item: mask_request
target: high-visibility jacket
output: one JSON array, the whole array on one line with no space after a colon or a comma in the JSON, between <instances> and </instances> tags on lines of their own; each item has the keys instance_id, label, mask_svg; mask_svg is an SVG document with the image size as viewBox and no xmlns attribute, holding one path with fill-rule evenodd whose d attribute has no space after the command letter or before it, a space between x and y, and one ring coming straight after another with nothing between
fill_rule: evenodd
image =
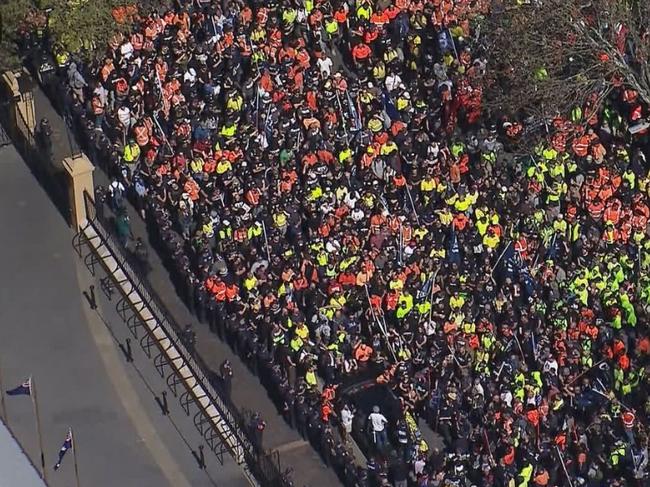
<instances>
[{"instance_id":1,"label":"high-visibility jacket","mask_svg":"<svg viewBox=\"0 0 650 487\"><path fill-rule=\"evenodd\" d=\"M290 347L292 351L296 352L300 350L303 345L303 341L299 336L295 336L291 339L290 343Z\"/></svg>"},{"instance_id":2,"label":"high-visibility jacket","mask_svg":"<svg viewBox=\"0 0 650 487\"><path fill-rule=\"evenodd\" d=\"M330 19L325 22L325 26L326 32L330 35L336 34L338 30L338 23L335 19Z\"/></svg>"},{"instance_id":3,"label":"high-visibility jacket","mask_svg":"<svg viewBox=\"0 0 650 487\"><path fill-rule=\"evenodd\" d=\"M625 444L618 440L614 446L610 454L610 462L611 466L615 467L619 465L621 459L625 457L626 451Z\"/></svg>"},{"instance_id":4,"label":"high-visibility jacket","mask_svg":"<svg viewBox=\"0 0 650 487\"><path fill-rule=\"evenodd\" d=\"M580 157L584 157L588 155L589 145L589 138L586 136L582 136L575 139L572 144L572 148L575 154Z\"/></svg>"},{"instance_id":5,"label":"high-visibility jacket","mask_svg":"<svg viewBox=\"0 0 650 487\"><path fill-rule=\"evenodd\" d=\"M482 240L483 244L487 246L488 247L493 249L497 247L499 243L499 236L495 234L486 233L483 238Z\"/></svg>"},{"instance_id":6,"label":"high-visibility jacket","mask_svg":"<svg viewBox=\"0 0 650 487\"><path fill-rule=\"evenodd\" d=\"M374 350L369 346L361 342L354 350L354 356L357 361L361 362L365 362L369 360Z\"/></svg>"},{"instance_id":7,"label":"high-visibility jacket","mask_svg":"<svg viewBox=\"0 0 650 487\"><path fill-rule=\"evenodd\" d=\"M207 236L207 237L211 237L214 233L214 230L212 221L207 221L207 222L203 224L201 229L202 229L203 234Z\"/></svg>"},{"instance_id":8,"label":"high-visibility jacket","mask_svg":"<svg viewBox=\"0 0 650 487\"><path fill-rule=\"evenodd\" d=\"M286 214L282 212L278 212L273 215L273 217L274 225L279 228L279 227L283 227L287 222L287 216Z\"/></svg>"},{"instance_id":9,"label":"high-visibility jacket","mask_svg":"<svg viewBox=\"0 0 650 487\"><path fill-rule=\"evenodd\" d=\"M249 291L250 291L255 288L255 287L257 283L257 279L253 276L252 275L243 280L243 284L244 288Z\"/></svg>"},{"instance_id":10,"label":"high-visibility jacket","mask_svg":"<svg viewBox=\"0 0 650 487\"><path fill-rule=\"evenodd\" d=\"M218 236L220 240L228 239L232 238L232 234L233 234L231 226L225 226L220 229L218 233Z\"/></svg>"},{"instance_id":11,"label":"high-visibility jacket","mask_svg":"<svg viewBox=\"0 0 650 487\"><path fill-rule=\"evenodd\" d=\"M547 199L547 203L553 202L554 203L559 202L562 195L567 191L567 187L566 183L561 183L556 181L548 189Z\"/></svg>"},{"instance_id":12,"label":"high-visibility jacket","mask_svg":"<svg viewBox=\"0 0 650 487\"><path fill-rule=\"evenodd\" d=\"M68 64L69 60L69 54L65 51L58 51L55 55L55 60L57 64L58 67L64 67Z\"/></svg>"},{"instance_id":13,"label":"high-visibility jacket","mask_svg":"<svg viewBox=\"0 0 650 487\"><path fill-rule=\"evenodd\" d=\"M462 326L462 329L463 333L467 334L471 334L475 333L476 329L476 327L475 323L471 322L464 322Z\"/></svg>"},{"instance_id":14,"label":"high-visibility jacket","mask_svg":"<svg viewBox=\"0 0 650 487\"><path fill-rule=\"evenodd\" d=\"M531 478L534 470L532 464L527 464L529 465L524 466L519 473L519 477L520 481L517 485L520 487L528 487Z\"/></svg>"},{"instance_id":15,"label":"high-visibility jacket","mask_svg":"<svg viewBox=\"0 0 650 487\"><path fill-rule=\"evenodd\" d=\"M537 474L533 479L536 485L543 487L548 485L550 478L549 473L545 470L543 470Z\"/></svg>"},{"instance_id":16,"label":"high-visibility jacket","mask_svg":"<svg viewBox=\"0 0 650 487\"><path fill-rule=\"evenodd\" d=\"M420 183L420 191L425 192L431 192L435 189L436 185L436 180L430 177L428 178L422 179Z\"/></svg>"},{"instance_id":17,"label":"high-visibility jacket","mask_svg":"<svg viewBox=\"0 0 650 487\"><path fill-rule=\"evenodd\" d=\"M577 123L581 121L582 117L582 108L579 106L577 106L572 109L571 114L571 120L575 123Z\"/></svg>"},{"instance_id":18,"label":"high-visibility jacket","mask_svg":"<svg viewBox=\"0 0 650 487\"><path fill-rule=\"evenodd\" d=\"M301 326L297 326L295 330L296 335L304 341L308 339L309 335L309 330L307 326L303 324Z\"/></svg>"},{"instance_id":19,"label":"high-visibility jacket","mask_svg":"<svg viewBox=\"0 0 650 487\"><path fill-rule=\"evenodd\" d=\"M362 43L357 45L352 49L352 53L353 57L357 60L361 60L366 59L369 57L372 52L370 48L365 44Z\"/></svg>"},{"instance_id":20,"label":"high-visibility jacket","mask_svg":"<svg viewBox=\"0 0 650 487\"><path fill-rule=\"evenodd\" d=\"M226 108L229 110L238 112L242 110L241 109L243 104L243 99L240 95L236 94L233 94L235 95L229 97L226 103Z\"/></svg>"},{"instance_id":21,"label":"high-visibility jacket","mask_svg":"<svg viewBox=\"0 0 650 487\"><path fill-rule=\"evenodd\" d=\"M547 147L549 148L545 148L542 152L542 156L548 161L551 161L556 159L558 155L557 151L553 148L551 147Z\"/></svg>"},{"instance_id":22,"label":"high-visibility jacket","mask_svg":"<svg viewBox=\"0 0 650 487\"><path fill-rule=\"evenodd\" d=\"M425 315L429 313L431 309L431 305L429 301L426 301L422 303L418 303L416 307L419 314L421 315Z\"/></svg>"},{"instance_id":23,"label":"high-visibility jacket","mask_svg":"<svg viewBox=\"0 0 650 487\"><path fill-rule=\"evenodd\" d=\"M263 230L262 225L258 222L255 223L248 228L248 235L247 235L249 240L255 238L255 237L259 237L263 234Z\"/></svg>"},{"instance_id":24,"label":"high-visibility jacket","mask_svg":"<svg viewBox=\"0 0 650 487\"><path fill-rule=\"evenodd\" d=\"M134 133L137 144L141 147L143 147L149 143L149 137L147 128L143 125L139 125L134 128Z\"/></svg>"},{"instance_id":25,"label":"high-visibility jacket","mask_svg":"<svg viewBox=\"0 0 650 487\"><path fill-rule=\"evenodd\" d=\"M375 80L380 81L384 79L386 75L386 70L385 66L382 62L378 62L380 63L375 64L372 71L372 74L375 79Z\"/></svg>"},{"instance_id":26,"label":"high-visibility jacket","mask_svg":"<svg viewBox=\"0 0 650 487\"><path fill-rule=\"evenodd\" d=\"M340 7L334 14L334 18L337 22L341 24L346 23L348 14L348 12L345 7Z\"/></svg>"},{"instance_id":27,"label":"high-visibility jacket","mask_svg":"<svg viewBox=\"0 0 650 487\"><path fill-rule=\"evenodd\" d=\"M226 297L226 291L227 287L223 281L218 281L213 284L213 285L211 289L217 301L224 301Z\"/></svg>"},{"instance_id":28,"label":"high-visibility jacket","mask_svg":"<svg viewBox=\"0 0 650 487\"><path fill-rule=\"evenodd\" d=\"M225 137L234 137L236 133L237 129L237 125L233 123L232 124L226 125L223 126L220 131L220 134Z\"/></svg>"},{"instance_id":29,"label":"high-visibility jacket","mask_svg":"<svg viewBox=\"0 0 650 487\"><path fill-rule=\"evenodd\" d=\"M131 143L124 146L123 158L126 163L132 163L137 161L140 156L141 152L140 147L135 143Z\"/></svg>"},{"instance_id":30,"label":"high-visibility jacket","mask_svg":"<svg viewBox=\"0 0 650 487\"><path fill-rule=\"evenodd\" d=\"M581 227L580 223L577 223L577 222L572 225L571 225L569 230L570 234L570 238L571 242L575 242L580 238L581 232Z\"/></svg>"},{"instance_id":31,"label":"high-visibility jacket","mask_svg":"<svg viewBox=\"0 0 650 487\"><path fill-rule=\"evenodd\" d=\"M296 9L290 8L286 8L285 10L284 8L282 15L282 19L285 25L292 25L295 21L297 17L298 13Z\"/></svg>"},{"instance_id":32,"label":"high-visibility jacket","mask_svg":"<svg viewBox=\"0 0 650 487\"><path fill-rule=\"evenodd\" d=\"M472 195L471 194L467 194L461 199L456 200L454 204L454 208L458 211L462 211L463 212L467 210L471 205L475 203L475 201Z\"/></svg>"},{"instance_id":33,"label":"high-visibility jacket","mask_svg":"<svg viewBox=\"0 0 650 487\"><path fill-rule=\"evenodd\" d=\"M309 388L318 386L317 385L317 380L316 375L313 370L309 370L306 374L305 376L305 380Z\"/></svg>"},{"instance_id":34,"label":"high-visibility jacket","mask_svg":"<svg viewBox=\"0 0 650 487\"><path fill-rule=\"evenodd\" d=\"M384 53L383 60L387 65L398 58L398 54L396 50L394 49L389 49Z\"/></svg>"},{"instance_id":35,"label":"high-visibility jacket","mask_svg":"<svg viewBox=\"0 0 650 487\"><path fill-rule=\"evenodd\" d=\"M195 173L203 171L204 164L204 160L202 158L198 157L193 159L190 163L190 168L193 173Z\"/></svg>"},{"instance_id":36,"label":"high-visibility jacket","mask_svg":"<svg viewBox=\"0 0 650 487\"><path fill-rule=\"evenodd\" d=\"M450 307L455 310L462 308L462 307L465 303L465 299L462 295L457 296L459 297L451 296L450 301Z\"/></svg>"},{"instance_id":37,"label":"high-visibility jacket","mask_svg":"<svg viewBox=\"0 0 650 487\"><path fill-rule=\"evenodd\" d=\"M362 5L358 7L356 11L356 15L359 20L364 19L362 20L367 20L369 21L372 14L372 9L368 6L369 7Z\"/></svg>"},{"instance_id":38,"label":"high-visibility jacket","mask_svg":"<svg viewBox=\"0 0 650 487\"><path fill-rule=\"evenodd\" d=\"M237 285L233 284L230 285L226 287L226 297L228 301L230 301L234 300L239 293L239 289Z\"/></svg>"},{"instance_id":39,"label":"high-visibility jacket","mask_svg":"<svg viewBox=\"0 0 650 487\"><path fill-rule=\"evenodd\" d=\"M265 39L266 35L266 33L264 29L260 27L252 31L250 35L251 41L256 43L261 41Z\"/></svg>"},{"instance_id":40,"label":"high-visibility jacket","mask_svg":"<svg viewBox=\"0 0 650 487\"><path fill-rule=\"evenodd\" d=\"M404 317L412 310L413 306L413 297L409 294L400 294L400 296L398 299L398 303L399 305L396 310L396 316L400 319Z\"/></svg>"}]
</instances>

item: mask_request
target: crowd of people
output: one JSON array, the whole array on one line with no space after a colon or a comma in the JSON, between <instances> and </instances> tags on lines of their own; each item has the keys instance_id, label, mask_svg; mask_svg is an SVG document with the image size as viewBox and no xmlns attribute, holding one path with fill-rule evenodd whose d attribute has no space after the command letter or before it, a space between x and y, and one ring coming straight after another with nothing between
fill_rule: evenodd
<instances>
[{"instance_id":1,"label":"crowd of people","mask_svg":"<svg viewBox=\"0 0 650 487\"><path fill-rule=\"evenodd\" d=\"M531 129L525 121L502 117L488 119L481 105L490 55L481 45L477 27L490 10L488 0L344 0L198 1L189 6L143 17L132 35L116 37L101 61L90 65L61 60L75 115L87 121L88 150L93 158L103 154L117 182L129 192L162 248L190 306L256 367L288 419L315 445L348 485L487 486L646 486L648 457L647 423L650 339L646 319L650 302L649 175L646 106L635 91L619 86L597 107L592 100ZM375 369L377 383L391 388L400 401L402 417L394 423L373 407L366 430L373 433L366 468L357 468L348 447L354 410L342 402L339 385ZM425 421L442 436L442 449L427 445L417 427ZM525 134L533 143L523 151L517 141Z\"/></svg>"}]
</instances>

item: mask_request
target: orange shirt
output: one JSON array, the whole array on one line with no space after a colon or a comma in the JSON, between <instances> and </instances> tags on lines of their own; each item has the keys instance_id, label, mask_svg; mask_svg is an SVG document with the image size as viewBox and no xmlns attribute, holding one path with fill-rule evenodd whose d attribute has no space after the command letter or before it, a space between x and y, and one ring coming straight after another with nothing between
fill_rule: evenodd
<instances>
[{"instance_id":1,"label":"orange shirt","mask_svg":"<svg viewBox=\"0 0 650 487\"><path fill-rule=\"evenodd\" d=\"M372 51L371 50L366 44L358 44L352 49L352 53L353 57L357 60L362 60L368 58Z\"/></svg>"}]
</instances>

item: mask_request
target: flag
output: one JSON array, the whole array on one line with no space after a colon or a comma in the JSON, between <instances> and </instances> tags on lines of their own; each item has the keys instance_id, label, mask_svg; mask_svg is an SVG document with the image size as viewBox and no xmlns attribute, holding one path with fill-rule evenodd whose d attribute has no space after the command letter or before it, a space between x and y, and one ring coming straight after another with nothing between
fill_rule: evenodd
<instances>
[{"instance_id":1,"label":"flag","mask_svg":"<svg viewBox=\"0 0 650 487\"><path fill-rule=\"evenodd\" d=\"M9 390L6 391L6 394L11 396L22 395L31 395L31 378L29 378L23 383L17 387L13 389Z\"/></svg>"},{"instance_id":2,"label":"flag","mask_svg":"<svg viewBox=\"0 0 650 487\"><path fill-rule=\"evenodd\" d=\"M361 130L362 126L361 119L359 114L356 108L353 100L349 92L346 89L346 93L349 110L352 116L354 122L354 126L353 131L357 131Z\"/></svg>"},{"instance_id":3,"label":"flag","mask_svg":"<svg viewBox=\"0 0 650 487\"><path fill-rule=\"evenodd\" d=\"M54 471L58 470L65 455L67 451L73 447L73 440L72 431L73 430L69 429L63 444L58 454L58 460L54 467Z\"/></svg>"}]
</instances>

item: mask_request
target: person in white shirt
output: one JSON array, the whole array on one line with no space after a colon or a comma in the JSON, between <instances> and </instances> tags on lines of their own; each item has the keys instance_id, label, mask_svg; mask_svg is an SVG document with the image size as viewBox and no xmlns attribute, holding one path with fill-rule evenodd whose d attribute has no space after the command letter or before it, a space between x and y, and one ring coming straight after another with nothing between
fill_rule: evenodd
<instances>
[{"instance_id":1,"label":"person in white shirt","mask_svg":"<svg viewBox=\"0 0 650 487\"><path fill-rule=\"evenodd\" d=\"M347 404L345 404L342 409L340 414L341 426L340 431L343 442L347 444L349 442L349 438L352 431L352 424L354 416L353 412Z\"/></svg>"},{"instance_id":2,"label":"person in white shirt","mask_svg":"<svg viewBox=\"0 0 650 487\"><path fill-rule=\"evenodd\" d=\"M344 198L344 202L349 208L354 209L356 205L356 203L360 196L359 195L358 191L352 191L347 194Z\"/></svg>"},{"instance_id":3,"label":"person in white shirt","mask_svg":"<svg viewBox=\"0 0 650 487\"><path fill-rule=\"evenodd\" d=\"M549 356L546 360L543 367L543 372L546 374L557 375L558 371L558 362L551 356Z\"/></svg>"},{"instance_id":4,"label":"person in white shirt","mask_svg":"<svg viewBox=\"0 0 650 487\"><path fill-rule=\"evenodd\" d=\"M125 191L125 187L121 181L114 179L110 184L108 188L110 195L110 201L111 207L115 212L123 207L123 202Z\"/></svg>"},{"instance_id":5,"label":"person in white shirt","mask_svg":"<svg viewBox=\"0 0 650 487\"><path fill-rule=\"evenodd\" d=\"M388 421L384 415L380 413L380 409L377 405L373 406L373 412L369 416L369 422L370 420L373 436L373 441L378 449L378 450L382 450L388 441L386 426L388 423Z\"/></svg>"},{"instance_id":6,"label":"person in white shirt","mask_svg":"<svg viewBox=\"0 0 650 487\"><path fill-rule=\"evenodd\" d=\"M390 73L386 77L385 82L385 86L388 92L392 92L402 85L402 81L401 77L397 74L392 72L388 72Z\"/></svg>"},{"instance_id":7,"label":"person in white shirt","mask_svg":"<svg viewBox=\"0 0 650 487\"><path fill-rule=\"evenodd\" d=\"M320 70L321 76L323 79L328 78L331 74L331 69L333 65L332 59L328 55L323 54L322 56L318 58L317 63Z\"/></svg>"},{"instance_id":8,"label":"person in white shirt","mask_svg":"<svg viewBox=\"0 0 650 487\"><path fill-rule=\"evenodd\" d=\"M117 112L118 118L122 125L126 133L131 127L131 111L126 105L122 105Z\"/></svg>"}]
</instances>

